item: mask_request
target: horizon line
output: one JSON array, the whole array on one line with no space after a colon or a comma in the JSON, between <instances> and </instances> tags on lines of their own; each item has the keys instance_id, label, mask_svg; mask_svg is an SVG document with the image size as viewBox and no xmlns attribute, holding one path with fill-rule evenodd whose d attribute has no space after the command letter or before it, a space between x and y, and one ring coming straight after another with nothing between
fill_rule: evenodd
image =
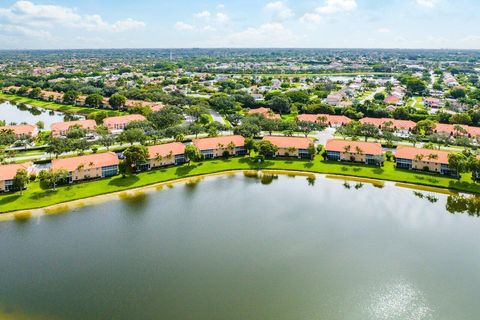
<instances>
[{"instance_id":1,"label":"horizon line","mask_svg":"<svg viewBox=\"0 0 480 320\"><path fill-rule=\"evenodd\" d=\"M453 51L457 50L464 51L480 51L480 48L475 49L469 48L396 48L374 47L300 47L123 47L119 48L111 47L106 47L104 48L27 48L10 48L0 49L0 52L5 51L56 51L60 50L67 51L94 50L399 50L412 51L416 50L423 51Z\"/></svg>"}]
</instances>

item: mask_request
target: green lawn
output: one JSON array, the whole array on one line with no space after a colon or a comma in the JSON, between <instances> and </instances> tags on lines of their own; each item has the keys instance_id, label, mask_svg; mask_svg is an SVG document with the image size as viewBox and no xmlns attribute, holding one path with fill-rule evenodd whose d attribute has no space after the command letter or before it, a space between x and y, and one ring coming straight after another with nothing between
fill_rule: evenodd
<instances>
[{"instance_id":1,"label":"green lawn","mask_svg":"<svg viewBox=\"0 0 480 320\"><path fill-rule=\"evenodd\" d=\"M392 162L386 162L383 168L363 165L333 162L322 162L318 156L314 161L292 159L268 160L260 165L254 162L248 157L212 160L180 166L165 168L126 177L117 176L110 178L60 187L55 191L41 189L38 182L31 183L22 196L20 193L0 195L0 212L5 212L38 208L74 200L135 188L182 178L231 170L256 169L288 170L295 171L306 171L316 173L335 174L395 181L456 190L474 193L480 193L480 186L472 182L469 174L465 174L460 181L446 177L432 174L395 169Z\"/></svg>"},{"instance_id":2,"label":"green lawn","mask_svg":"<svg viewBox=\"0 0 480 320\"><path fill-rule=\"evenodd\" d=\"M67 105L61 104L54 102L50 102L39 100L32 99L25 97L15 95L5 94L0 91L0 99L1 99L17 103L22 103L46 109L59 111L67 113L73 113L77 114L86 115L99 110L91 108L74 106L75 105ZM121 115L126 113L118 111L112 110L108 110L108 116L116 116Z\"/></svg>"}]
</instances>

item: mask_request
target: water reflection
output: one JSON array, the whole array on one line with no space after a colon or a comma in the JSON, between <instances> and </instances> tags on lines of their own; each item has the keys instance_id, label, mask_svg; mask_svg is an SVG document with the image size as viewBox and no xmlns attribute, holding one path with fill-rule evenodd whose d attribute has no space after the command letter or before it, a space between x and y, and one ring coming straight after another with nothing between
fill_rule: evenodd
<instances>
[{"instance_id":1,"label":"water reflection","mask_svg":"<svg viewBox=\"0 0 480 320\"><path fill-rule=\"evenodd\" d=\"M413 192L415 196L421 199L425 199L424 198L430 202L431 203L435 203L439 200L436 196L428 194L426 195L421 192L415 191Z\"/></svg>"},{"instance_id":2,"label":"water reflection","mask_svg":"<svg viewBox=\"0 0 480 320\"><path fill-rule=\"evenodd\" d=\"M81 119L84 119L84 117L72 114L64 114L66 113L51 110L47 110L42 108L28 105L23 103L5 102L0 102L0 120L5 120L6 124L15 123L24 123L35 124L41 120L45 125L45 129L49 130L52 123L65 121L69 121Z\"/></svg>"},{"instance_id":3,"label":"water reflection","mask_svg":"<svg viewBox=\"0 0 480 320\"><path fill-rule=\"evenodd\" d=\"M480 217L480 196L475 196L455 195L451 195L447 198L446 209L447 211L453 214L460 213L466 213L470 216L476 217Z\"/></svg>"}]
</instances>

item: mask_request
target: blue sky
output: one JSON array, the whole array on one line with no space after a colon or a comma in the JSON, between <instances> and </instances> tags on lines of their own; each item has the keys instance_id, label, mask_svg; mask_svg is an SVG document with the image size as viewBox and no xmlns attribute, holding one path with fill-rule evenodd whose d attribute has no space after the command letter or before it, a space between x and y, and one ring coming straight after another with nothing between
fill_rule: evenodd
<instances>
[{"instance_id":1,"label":"blue sky","mask_svg":"<svg viewBox=\"0 0 480 320\"><path fill-rule=\"evenodd\" d=\"M135 0L0 0L0 49L102 48L127 48L254 47L306 47L323 48L327 47L358 48L456 48L480 49L480 0L286 0L282 1L242 0L203 0Z\"/></svg>"}]
</instances>

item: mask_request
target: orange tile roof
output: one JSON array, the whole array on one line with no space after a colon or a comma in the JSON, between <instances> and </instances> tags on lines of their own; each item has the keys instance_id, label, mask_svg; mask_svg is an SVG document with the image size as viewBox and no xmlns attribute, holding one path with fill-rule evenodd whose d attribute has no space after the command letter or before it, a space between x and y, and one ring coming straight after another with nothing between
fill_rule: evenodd
<instances>
[{"instance_id":1,"label":"orange tile roof","mask_svg":"<svg viewBox=\"0 0 480 320\"><path fill-rule=\"evenodd\" d=\"M325 117L326 119L326 123L341 124L347 124L353 121L349 118L345 116L341 115L318 114L317 114L302 114L297 117L298 121L318 122L319 117Z\"/></svg>"},{"instance_id":2,"label":"orange tile roof","mask_svg":"<svg viewBox=\"0 0 480 320\"><path fill-rule=\"evenodd\" d=\"M299 149L306 149L314 142L310 139L305 137L297 137L277 136L266 136L262 139L268 141L280 148L288 148L293 147Z\"/></svg>"},{"instance_id":3,"label":"orange tile roof","mask_svg":"<svg viewBox=\"0 0 480 320\"><path fill-rule=\"evenodd\" d=\"M395 157L400 158L404 159L415 160L416 155L423 155L424 157L421 161L436 163L444 164L448 164L448 156L451 152L446 151L427 149L419 148L404 146L400 146L396 148ZM439 158L435 159L433 158L428 158L429 155L435 155Z\"/></svg>"},{"instance_id":4,"label":"orange tile roof","mask_svg":"<svg viewBox=\"0 0 480 320\"><path fill-rule=\"evenodd\" d=\"M0 165L0 181L11 180L14 178L18 170L23 169L27 170L28 172L28 169L31 165L30 161L29 163L17 164Z\"/></svg>"},{"instance_id":5,"label":"orange tile roof","mask_svg":"<svg viewBox=\"0 0 480 320\"><path fill-rule=\"evenodd\" d=\"M325 148L328 151L341 152L345 152L345 147L350 146L350 152L355 153L357 147L361 149L364 154L381 155L383 152L382 147L379 143L367 142L358 141L342 140L331 139L327 141Z\"/></svg>"},{"instance_id":6,"label":"orange tile roof","mask_svg":"<svg viewBox=\"0 0 480 320\"><path fill-rule=\"evenodd\" d=\"M408 120L399 120L391 118L376 118L366 117L361 119L360 118L360 123L366 124L370 124L374 125L378 127L383 127L385 123L390 122L392 122L391 128L401 129L413 129L416 125L416 123L412 121Z\"/></svg>"},{"instance_id":7,"label":"orange tile roof","mask_svg":"<svg viewBox=\"0 0 480 320\"><path fill-rule=\"evenodd\" d=\"M435 129L433 130L439 133L445 133L449 134L454 133L454 125L450 124L437 123L436 125L435 123Z\"/></svg>"},{"instance_id":8,"label":"orange tile roof","mask_svg":"<svg viewBox=\"0 0 480 320\"><path fill-rule=\"evenodd\" d=\"M480 128L478 127L467 126L467 128L464 128L467 130L468 134L469 134L473 137L475 137L480 136Z\"/></svg>"},{"instance_id":9,"label":"orange tile roof","mask_svg":"<svg viewBox=\"0 0 480 320\"><path fill-rule=\"evenodd\" d=\"M144 121L147 119L142 115L136 114L133 114L129 115L112 117L108 117L103 120L103 123L108 126L111 125L118 124L127 123L135 121Z\"/></svg>"},{"instance_id":10,"label":"orange tile roof","mask_svg":"<svg viewBox=\"0 0 480 320\"><path fill-rule=\"evenodd\" d=\"M199 139L193 139L193 143L200 151L204 150L208 150L217 149L219 146L219 144L226 146L232 141L236 147L240 147L244 146L245 140L244 136L236 135L233 136L222 136L209 138Z\"/></svg>"},{"instance_id":11,"label":"orange tile roof","mask_svg":"<svg viewBox=\"0 0 480 320\"><path fill-rule=\"evenodd\" d=\"M33 135L36 130L37 130L37 126L33 125L23 124L19 125L0 126L0 131L3 130L11 130L15 133L14 134L18 136L19 135L25 134L26 135Z\"/></svg>"},{"instance_id":12,"label":"orange tile roof","mask_svg":"<svg viewBox=\"0 0 480 320\"><path fill-rule=\"evenodd\" d=\"M400 98L399 97L394 95L390 95L390 96L385 97L384 102L388 104L393 104L391 103L395 104L399 102L400 100Z\"/></svg>"},{"instance_id":13,"label":"orange tile roof","mask_svg":"<svg viewBox=\"0 0 480 320\"><path fill-rule=\"evenodd\" d=\"M248 113L251 114L262 114L265 118L270 119L277 120L281 118L281 116L277 114L273 113L273 112L271 109L263 107L255 109L253 109L249 110Z\"/></svg>"},{"instance_id":14,"label":"orange tile roof","mask_svg":"<svg viewBox=\"0 0 480 320\"><path fill-rule=\"evenodd\" d=\"M79 166L84 165L85 169L92 168L97 168L106 166L117 165L119 164L119 160L117 155L112 152L106 152L108 153L94 154L69 158L57 159L52 160L52 169L64 169L70 172L76 171Z\"/></svg>"},{"instance_id":15,"label":"orange tile roof","mask_svg":"<svg viewBox=\"0 0 480 320\"><path fill-rule=\"evenodd\" d=\"M156 155L158 154L163 157L168 156L171 151L173 155L177 155L184 154L185 152L185 145L181 143L177 142L172 143L158 145L148 147L149 157L150 159L154 159L158 156Z\"/></svg>"},{"instance_id":16,"label":"orange tile roof","mask_svg":"<svg viewBox=\"0 0 480 320\"><path fill-rule=\"evenodd\" d=\"M61 122L57 123L53 123L51 126L51 130L55 132L68 131L71 127L75 126L79 126L85 129L90 130L95 130L96 126L96 124L95 120L77 120L79 121Z\"/></svg>"}]
</instances>

